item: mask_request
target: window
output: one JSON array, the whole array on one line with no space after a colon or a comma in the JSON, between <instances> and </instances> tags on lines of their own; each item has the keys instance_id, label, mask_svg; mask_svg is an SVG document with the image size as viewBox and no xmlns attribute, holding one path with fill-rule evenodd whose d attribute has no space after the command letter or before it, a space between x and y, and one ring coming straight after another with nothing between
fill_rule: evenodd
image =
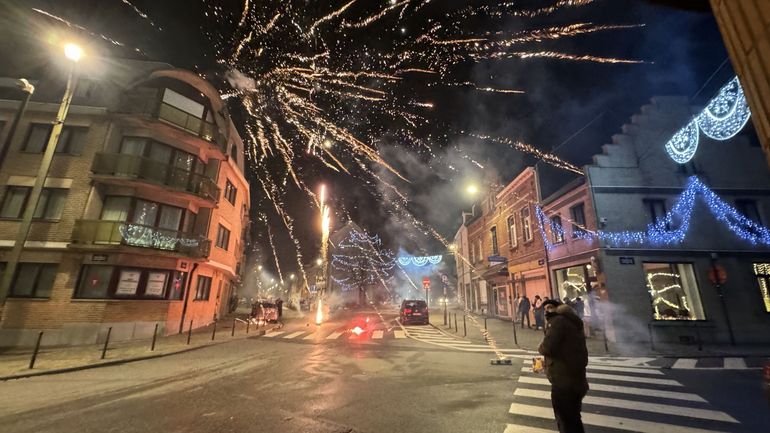
<instances>
[{"instance_id":1,"label":"window","mask_svg":"<svg viewBox=\"0 0 770 433\"><path fill-rule=\"evenodd\" d=\"M107 221L126 221L127 219L131 203L131 197L113 196L107 196L104 201L100 219Z\"/></svg>"},{"instance_id":2,"label":"window","mask_svg":"<svg viewBox=\"0 0 770 433\"><path fill-rule=\"evenodd\" d=\"M109 290L112 282L112 278L115 266L93 265L85 265L82 270L80 279L76 295L77 298L86 298L97 299L109 297Z\"/></svg>"},{"instance_id":3,"label":"window","mask_svg":"<svg viewBox=\"0 0 770 433\"><path fill-rule=\"evenodd\" d=\"M85 299L109 299L113 298L126 299L162 299L177 300L181 299L184 291L187 274L186 272L157 269L133 268L123 268L106 265L83 265L75 297Z\"/></svg>"},{"instance_id":4,"label":"window","mask_svg":"<svg viewBox=\"0 0 770 433\"><path fill-rule=\"evenodd\" d=\"M561 218L559 215L551 217L551 222L552 240L554 244L563 243L565 239L564 240L564 235Z\"/></svg>"},{"instance_id":5,"label":"window","mask_svg":"<svg viewBox=\"0 0 770 433\"><path fill-rule=\"evenodd\" d=\"M79 155L82 151L88 130L86 127L63 126L57 145L56 153L64 153L74 155ZM43 153L52 131L53 125L49 124L32 124L23 149L25 152L38 153Z\"/></svg>"},{"instance_id":6,"label":"window","mask_svg":"<svg viewBox=\"0 0 770 433\"><path fill-rule=\"evenodd\" d=\"M586 225L584 209L584 205L585 204L581 203L570 208L570 214L572 222L572 237L574 238L582 236L586 233Z\"/></svg>"},{"instance_id":7,"label":"window","mask_svg":"<svg viewBox=\"0 0 770 433\"><path fill-rule=\"evenodd\" d=\"M520 213L522 225L522 229L524 241L527 242L532 241L533 237L532 231L531 229L530 210L529 206L521 208Z\"/></svg>"},{"instance_id":8,"label":"window","mask_svg":"<svg viewBox=\"0 0 770 433\"><path fill-rule=\"evenodd\" d=\"M221 225L219 225L218 228L217 238L216 242L216 246L227 251L229 243L230 231Z\"/></svg>"},{"instance_id":9,"label":"window","mask_svg":"<svg viewBox=\"0 0 770 433\"><path fill-rule=\"evenodd\" d=\"M699 292L692 265L685 263L644 263L643 268L645 272L647 289L650 294L655 320L701 320L705 319L701 303Z\"/></svg>"},{"instance_id":10,"label":"window","mask_svg":"<svg viewBox=\"0 0 770 433\"><path fill-rule=\"evenodd\" d=\"M33 216L34 219L55 220L60 218L68 190L56 188L44 188L41 192L40 198ZM31 187L14 186L10 186L6 189L6 193L0 211L0 217L5 218L17 219L22 218L25 207L32 189Z\"/></svg>"},{"instance_id":11,"label":"window","mask_svg":"<svg viewBox=\"0 0 770 433\"><path fill-rule=\"evenodd\" d=\"M234 164L238 164L238 149L236 145L234 143L231 147L230 155L233 160Z\"/></svg>"},{"instance_id":12,"label":"window","mask_svg":"<svg viewBox=\"0 0 770 433\"><path fill-rule=\"evenodd\" d=\"M196 292L194 300L207 300L209 299L212 281L212 277L199 276L197 281Z\"/></svg>"},{"instance_id":13,"label":"window","mask_svg":"<svg viewBox=\"0 0 770 433\"><path fill-rule=\"evenodd\" d=\"M50 297L55 278L58 265L45 263L19 263L11 290L11 296L16 297L45 298Z\"/></svg>"},{"instance_id":14,"label":"window","mask_svg":"<svg viewBox=\"0 0 770 433\"><path fill-rule=\"evenodd\" d=\"M666 219L666 209L665 200L659 199L645 199L644 201L645 207L649 217L650 222L655 225L664 224L666 229L669 230L669 225Z\"/></svg>"},{"instance_id":15,"label":"window","mask_svg":"<svg viewBox=\"0 0 770 433\"><path fill-rule=\"evenodd\" d=\"M236 197L237 191L236 187L228 180L227 179L225 188L223 192L224 197L232 204L235 205L236 201Z\"/></svg>"},{"instance_id":16,"label":"window","mask_svg":"<svg viewBox=\"0 0 770 433\"><path fill-rule=\"evenodd\" d=\"M741 199L736 201L736 208L740 213L753 222L759 225L762 224L756 200Z\"/></svg>"},{"instance_id":17,"label":"window","mask_svg":"<svg viewBox=\"0 0 770 433\"><path fill-rule=\"evenodd\" d=\"M496 227L492 227L490 230L491 237L492 255L499 255L498 243Z\"/></svg>"},{"instance_id":18,"label":"window","mask_svg":"<svg viewBox=\"0 0 770 433\"><path fill-rule=\"evenodd\" d=\"M765 311L770 313L770 263L754 263L753 268L760 290L760 294L764 303Z\"/></svg>"},{"instance_id":19,"label":"window","mask_svg":"<svg viewBox=\"0 0 770 433\"><path fill-rule=\"evenodd\" d=\"M517 245L517 237L515 219L513 215L512 215L507 218L508 229L508 233L509 247L514 249Z\"/></svg>"},{"instance_id":20,"label":"window","mask_svg":"<svg viewBox=\"0 0 770 433\"><path fill-rule=\"evenodd\" d=\"M584 316L590 316L594 314L595 291L593 291L597 283L597 279L596 272L590 264L585 264L554 270L556 288L562 301L571 303L576 311Z\"/></svg>"}]
</instances>

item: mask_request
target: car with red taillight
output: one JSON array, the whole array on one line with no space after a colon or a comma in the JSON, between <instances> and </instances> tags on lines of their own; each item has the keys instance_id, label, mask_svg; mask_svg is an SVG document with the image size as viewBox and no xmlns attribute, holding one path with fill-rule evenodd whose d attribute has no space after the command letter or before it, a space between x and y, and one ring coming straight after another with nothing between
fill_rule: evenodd
<instances>
[{"instance_id":1,"label":"car with red taillight","mask_svg":"<svg viewBox=\"0 0 770 433\"><path fill-rule=\"evenodd\" d=\"M427 304L424 300L404 300L401 305L399 316L403 325L416 323L426 325L429 323L429 310Z\"/></svg>"}]
</instances>

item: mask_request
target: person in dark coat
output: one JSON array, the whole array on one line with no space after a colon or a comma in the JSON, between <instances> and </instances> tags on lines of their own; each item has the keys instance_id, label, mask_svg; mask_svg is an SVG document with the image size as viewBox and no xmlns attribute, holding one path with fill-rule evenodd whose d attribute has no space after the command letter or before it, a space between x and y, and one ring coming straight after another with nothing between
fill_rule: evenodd
<instances>
[{"instance_id":1,"label":"person in dark coat","mask_svg":"<svg viewBox=\"0 0 770 433\"><path fill-rule=\"evenodd\" d=\"M521 317L521 325L524 329L524 322L526 318L527 328L531 328L530 316L529 315L531 305L530 301L527 296L523 296L520 301L519 308L519 313Z\"/></svg>"},{"instance_id":2,"label":"person in dark coat","mask_svg":"<svg viewBox=\"0 0 770 433\"><path fill-rule=\"evenodd\" d=\"M283 301L280 297L276 302L277 313L279 320L282 316Z\"/></svg>"},{"instance_id":3,"label":"person in dark coat","mask_svg":"<svg viewBox=\"0 0 770 433\"><path fill-rule=\"evenodd\" d=\"M545 336L537 351L545 357L545 368L547 377L552 386L551 395L553 409L559 432L564 433L585 433L581 418L582 401L589 388L586 376L586 369L588 358L583 323L576 313L570 306L563 304L556 300L548 300L543 303L547 324Z\"/></svg>"}]
</instances>

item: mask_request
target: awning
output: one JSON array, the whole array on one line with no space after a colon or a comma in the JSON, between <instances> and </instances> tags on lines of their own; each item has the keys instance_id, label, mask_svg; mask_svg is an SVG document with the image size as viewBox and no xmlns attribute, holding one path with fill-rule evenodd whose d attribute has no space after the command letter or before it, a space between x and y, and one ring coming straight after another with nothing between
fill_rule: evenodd
<instances>
[{"instance_id":1,"label":"awning","mask_svg":"<svg viewBox=\"0 0 770 433\"><path fill-rule=\"evenodd\" d=\"M497 279L501 277L506 277L509 275L507 265L506 263L500 263L485 269L482 273L482 277L486 280Z\"/></svg>"}]
</instances>

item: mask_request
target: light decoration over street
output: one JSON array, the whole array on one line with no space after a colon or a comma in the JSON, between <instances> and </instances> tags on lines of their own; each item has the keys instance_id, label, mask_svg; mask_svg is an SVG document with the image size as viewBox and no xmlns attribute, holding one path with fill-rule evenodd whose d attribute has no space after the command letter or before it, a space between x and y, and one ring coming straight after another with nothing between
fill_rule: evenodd
<instances>
[{"instance_id":1,"label":"light decoration over street","mask_svg":"<svg viewBox=\"0 0 770 433\"><path fill-rule=\"evenodd\" d=\"M435 265L439 264L442 260L442 255L433 255L431 256L402 256L398 257L398 261L401 266L405 266L414 265L420 267L424 266L428 264Z\"/></svg>"},{"instance_id":2,"label":"light decoration over street","mask_svg":"<svg viewBox=\"0 0 770 433\"><path fill-rule=\"evenodd\" d=\"M710 189L696 176L692 176L688 180L686 188L679 197L672 210L654 224L648 224L645 231L621 231L617 232L601 231L592 232L581 230L575 233L577 238L584 239L598 239L604 242L608 247L615 247L645 244L655 246L675 245L684 242L691 221L694 208L698 199L702 200L715 218L724 225L738 237L754 245L770 246L770 229L749 219L735 208L722 199ZM537 218L542 237L548 250L552 250L556 245L550 241L546 231L547 226L552 232L560 230L563 236L563 229L560 225L552 223L546 216L540 207L536 206Z\"/></svg>"},{"instance_id":3,"label":"light decoration over street","mask_svg":"<svg viewBox=\"0 0 770 433\"><path fill-rule=\"evenodd\" d=\"M699 143L699 131L710 138L722 141L732 138L745 126L751 115L743 90L737 76L720 89L719 93L711 100L705 108L686 125L672 136L665 146L666 150L671 158L678 163L683 164L691 160L695 154Z\"/></svg>"}]
</instances>

